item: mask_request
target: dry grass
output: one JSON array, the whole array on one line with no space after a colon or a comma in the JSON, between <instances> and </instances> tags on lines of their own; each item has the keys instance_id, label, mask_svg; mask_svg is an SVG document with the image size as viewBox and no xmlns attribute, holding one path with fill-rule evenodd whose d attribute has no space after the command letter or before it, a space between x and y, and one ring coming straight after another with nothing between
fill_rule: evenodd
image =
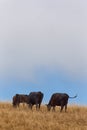
<instances>
[{"instance_id":1,"label":"dry grass","mask_svg":"<svg viewBox=\"0 0 87 130\"><path fill-rule=\"evenodd\" d=\"M40 111L36 111L35 106L32 111L28 109L28 108L25 104L25 106L22 105L18 108L13 108L11 104L12 103L0 103L0 130L87 130L87 107L75 106L76 105L70 106L68 106L68 109L66 114L64 111L61 113L59 111L59 107L57 107L55 112L50 111L50 112L47 111L46 106L41 106L41 110Z\"/></svg>"}]
</instances>

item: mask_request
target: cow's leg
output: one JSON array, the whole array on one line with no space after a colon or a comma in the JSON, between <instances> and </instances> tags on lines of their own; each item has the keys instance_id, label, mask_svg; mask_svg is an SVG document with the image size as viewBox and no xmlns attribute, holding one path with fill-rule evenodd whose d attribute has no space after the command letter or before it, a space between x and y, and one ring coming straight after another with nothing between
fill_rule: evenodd
<instances>
[{"instance_id":1,"label":"cow's leg","mask_svg":"<svg viewBox=\"0 0 87 130\"><path fill-rule=\"evenodd\" d=\"M25 105L23 101L23 103L23 108Z\"/></svg>"},{"instance_id":2,"label":"cow's leg","mask_svg":"<svg viewBox=\"0 0 87 130\"><path fill-rule=\"evenodd\" d=\"M15 104L19 107L19 105L20 103Z\"/></svg>"},{"instance_id":3,"label":"cow's leg","mask_svg":"<svg viewBox=\"0 0 87 130\"><path fill-rule=\"evenodd\" d=\"M39 107L37 103L36 105L36 109L37 111Z\"/></svg>"},{"instance_id":4,"label":"cow's leg","mask_svg":"<svg viewBox=\"0 0 87 130\"><path fill-rule=\"evenodd\" d=\"M40 108L41 102L40 104L39 102L39 110Z\"/></svg>"},{"instance_id":5,"label":"cow's leg","mask_svg":"<svg viewBox=\"0 0 87 130\"><path fill-rule=\"evenodd\" d=\"M32 104L29 104L29 107L32 111Z\"/></svg>"},{"instance_id":6,"label":"cow's leg","mask_svg":"<svg viewBox=\"0 0 87 130\"><path fill-rule=\"evenodd\" d=\"M31 111L33 107L32 103L30 107L31 109Z\"/></svg>"},{"instance_id":7,"label":"cow's leg","mask_svg":"<svg viewBox=\"0 0 87 130\"><path fill-rule=\"evenodd\" d=\"M16 103L14 102L12 104L14 108L16 105Z\"/></svg>"},{"instance_id":8,"label":"cow's leg","mask_svg":"<svg viewBox=\"0 0 87 130\"><path fill-rule=\"evenodd\" d=\"M52 111L55 111L55 107L54 105Z\"/></svg>"},{"instance_id":9,"label":"cow's leg","mask_svg":"<svg viewBox=\"0 0 87 130\"><path fill-rule=\"evenodd\" d=\"M67 109L67 103L65 106L65 113Z\"/></svg>"},{"instance_id":10,"label":"cow's leg","mask_svg":"<svg viewBox=\"0 0 87 130\"><path fill-rule=\"evenodd\" d=\"M65 106L61 105L61 109L60 112L62 112L62 111L64 107Z\"/></svg>"},{"instance_id":11,"label":"cow's leg","mask_svg":"<svg viewBox=\"0 0 87 130\"><path fill-rule=\"evenodd\" d=\"M13 107L16 108L17 106L17 104L13 104Z\"/></svg>"},{"instance_id":12,"label":"cow's leg","mask_svg":"<svg viewBox=\"0 0 87 130\"><path fill-rule=\"evenodd\" d=\"M16 108L17 107L17 103L13 103L13 107Z\"/></svg>"}]
</instances>

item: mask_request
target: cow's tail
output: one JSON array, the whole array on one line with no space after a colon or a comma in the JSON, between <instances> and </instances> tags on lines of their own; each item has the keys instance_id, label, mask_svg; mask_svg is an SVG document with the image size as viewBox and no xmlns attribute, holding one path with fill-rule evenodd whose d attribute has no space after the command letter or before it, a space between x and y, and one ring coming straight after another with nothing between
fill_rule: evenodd
<instances>
[{"instance_id":1,"label":"cow's tail","mask_svg":"<svg viewBox=\"0 0 87 130\"><path fill-rule=\"evenodd\" d=\"M77 96L76 94L74 97L70 97L69 95L69 98L76 98Z\"/></svg>"}]
</instances>

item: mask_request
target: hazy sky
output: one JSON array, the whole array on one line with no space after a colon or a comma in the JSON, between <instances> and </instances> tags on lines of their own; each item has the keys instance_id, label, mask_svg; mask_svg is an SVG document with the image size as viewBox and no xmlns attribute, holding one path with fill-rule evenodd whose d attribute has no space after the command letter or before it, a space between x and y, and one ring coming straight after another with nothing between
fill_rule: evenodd
<instances>
[{"instance_id":1,"label":"hazy sky","mask_svg":"<svg viewBox=\"0 0 87 130\"><path fill-rule=\"evenodd\" d=\"M47 94L48 91L50 91L50 94L55 91L66 91L72 95L77 93L81 95L81 96L85 93L83 100L78 99L80 100L77 102L87 104L87 102L85 99L87 88L87 48L87 1L85 0L45 0L0 0L0 80L1 84L0 87L1 91L0 98L3 99L11 99L12 94L16 92L25 92L35 90L43 90ZM8 90L6 94L2 91L6 90L4 89ZM35 88L30 87L35 85Z\"/></svg>"}]
</instances>

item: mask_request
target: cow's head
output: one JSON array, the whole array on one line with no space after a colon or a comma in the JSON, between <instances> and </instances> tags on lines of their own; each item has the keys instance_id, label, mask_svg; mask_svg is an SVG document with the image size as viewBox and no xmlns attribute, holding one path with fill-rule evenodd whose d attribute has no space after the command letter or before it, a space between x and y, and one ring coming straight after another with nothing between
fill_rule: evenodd
<instances>
[{"instance_id":1,"label":"cow's head","mask_svg":"<svg viewBox=\"0 0 87 130\"><path fill-rule=\"evenodd\" d=\"M51 110L51 105L47 104L46 104L48 112L49 111Z\"/></svg>"}]
</instances>

